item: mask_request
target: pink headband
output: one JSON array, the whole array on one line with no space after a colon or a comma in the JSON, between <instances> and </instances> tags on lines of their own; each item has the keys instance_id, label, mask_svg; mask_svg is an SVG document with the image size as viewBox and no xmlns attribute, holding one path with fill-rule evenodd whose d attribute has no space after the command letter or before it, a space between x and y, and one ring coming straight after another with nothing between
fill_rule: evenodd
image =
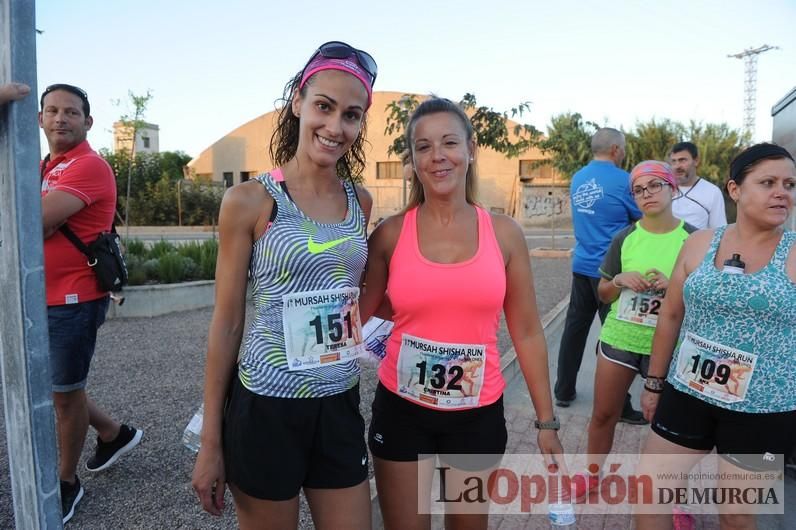
<instances>
[{"instance_id":1,"label":"pink headband","mask_svg":"<svg viewBox=\"0 0 796 530\"><path fill-rule=\"evenodd\" d=\"M668 183L674 191L678 189L677 181L670 166L663 162L652 160L647 160L636 165L632 170L630 176L630 183L632 187L635 180L642 176L649 175L657 177Z\"/></svg>"},{"instance_id":2,"label":"pink headband","mask_svg":"<svg viewBox=\"0 0 796 530\"><path fill-rule=\"evenodd\" d=\"M368 109L372 100L372 89L371 84L368 80L370 76L359 64L355 56L343 59L331 58L324 57L319 53L307 66L304 71L298 88L301 90L304 86L309 78L317 72L330 69L343 71L351 74L360 80L366 89L368 96L368 101L367 105Z\"/></svg>"}]
</instances>

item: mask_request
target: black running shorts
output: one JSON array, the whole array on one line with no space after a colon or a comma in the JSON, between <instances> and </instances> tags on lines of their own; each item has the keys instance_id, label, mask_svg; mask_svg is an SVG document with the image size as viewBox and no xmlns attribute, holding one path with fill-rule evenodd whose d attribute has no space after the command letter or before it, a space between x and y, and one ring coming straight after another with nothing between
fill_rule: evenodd
<instances>
[{"instance_id":1,"label":"black running shorts","mask_svg":"<svg viewBox=\"0 0 796 530\"><path fill-rule=\"evenodd\" d=\"M497 402L486 406L458 411L440 411L415 404L395 394L379 383L374 397L372 418L369 433L369 446L373 456L391 461L417 461L420 454L501 455L505 452L507 437L502 396ZM457 465L461 470L468 466Z\"/></svg>"},{"instance_id":2,"label":"black running shorts","mask_svg":"<svg viewBox=\"0 0 796 530\"><path fill-rule=\"evenodd\" d=\"M708 403L696 397L677 390L667 382L660 398L651 427L658 435L671 442L687 448L710 451L715 447L718 454L740 467L752 471L760 471L782 469L784 465L779 455L788 455L796 443L796 411L773 413L746 413L729 410Z\"/></svg>"},{"instance_id":3,"label":"black running shorts","mask_svg":"<svg viewBox=\"0 0 796 530\"><path fill-rule=\"evenodd\" d=\"M635 371L643 378L646 379L649 367L650 355L632 352L616 348L599 340L598 345L598 351L602 357L609 361Z\"/></svg>"},{"instance_id":4,"label":"black running shorts","mask_svg":"<svg viewBox=\"0 0 796 530\"><path fill-rule=\"evenodd\" d=\"M359 385L337 395L319 398L274 398L255 394L244 388L236 376L224 420L224 455L227 480L247 495L260 499L277 501L290 499L298 495L301 488L343 488L355 486L367 479L368 459L364 436L364 421L359 410Z\"/></svg>"}]
</instances>

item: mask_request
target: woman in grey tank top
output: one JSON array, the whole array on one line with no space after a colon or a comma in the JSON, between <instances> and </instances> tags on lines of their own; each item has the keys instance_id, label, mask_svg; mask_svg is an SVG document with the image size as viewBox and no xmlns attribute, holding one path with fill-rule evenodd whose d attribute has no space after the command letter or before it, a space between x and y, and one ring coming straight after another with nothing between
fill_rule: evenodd
<instances>
[{"instance_id":1,"label":"woman in grey tank top","mask_svg":"<svg viewBox=\"0 0 796 530\"><path fill-rule=\"evenodd\" d=\"M240 528L295 528L298 523L298 495L303 488L317 525L330 528L370 528L370 503L363 421L359 413L358 367L355 360L362 339L358 310L359 283L368 253L365 238L372 202L368 192L353 183L365 168L364 150L365 115L371 103L377 65L370 55L338 41L322 44L286 86L269 154L276 169L228 189L222 203L219 218L219 252L216 277L216 303L209 333L204 392L204 424L192 484L206 512L221 516L226 483L230 483ZM247 285L251 278L256 312L239 364L238 355L243 336Z\"/></svg>"}]
</instances>

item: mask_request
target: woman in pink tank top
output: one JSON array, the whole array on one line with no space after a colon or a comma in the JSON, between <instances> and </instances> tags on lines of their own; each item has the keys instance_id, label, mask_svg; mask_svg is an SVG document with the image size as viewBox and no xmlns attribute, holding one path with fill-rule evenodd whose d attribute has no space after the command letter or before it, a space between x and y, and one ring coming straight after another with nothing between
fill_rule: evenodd
<instances>
[{"instance_id":1,"label":"woman in pink tank top","mask_svg":"<svg viewBox=\"0 0 796 530\"><path fill-rule=\"evenodd\" d=\"M386 528L429 528L431 515L418 504L418 473L428 477L425 489L430 488L434 460L422 455L460 455L456 458L441 457L453 470L466 469L468 476L488 474L505 450L507 438L502 396L505 385L501 372L497 336L501 310L505 311L507 323L537 415L538 447L551 460L562 453L550 392L546 344L535 301L528 250L521 228L508 216L491 214L475 204L475 143L472 125L460 107L446 99L432 98L419 105L407 124L406 137L414 170L411 195L405 211L382 222L370 237L366 288L360 303L363 321L370 317L387 296L392 307L394 325L379 372L369 436L381 509ZM487 528L489 502L474 502L446 514L447 528Z\"/></svg>"}]
</instances>

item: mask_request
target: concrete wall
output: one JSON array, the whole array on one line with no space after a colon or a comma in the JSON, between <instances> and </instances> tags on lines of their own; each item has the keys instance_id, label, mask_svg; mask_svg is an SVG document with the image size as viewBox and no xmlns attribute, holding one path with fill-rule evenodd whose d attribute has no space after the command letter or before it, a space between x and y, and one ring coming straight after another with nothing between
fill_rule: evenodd
<instances>
[{"instance_id":1,"label":"concrete wall","mask_svg":"<svg viewBox=\"0 0 796 530\"><path fill-rule=\"evenodd\" d=\"M143 317L151 317L178 311L190 310L214 305L214 281L207 280L174 284L164 284L126 287L123 292L126 301L121 305L112 302L109 309L107 318Z\"/></svg>"},{"instance_id":2,"label":"concrete wall","mask_svg":"<svg viewBox=\"0 0 796 530\"><path fill-rule=\"evenodd\" d=\"M791 91L776 104L772 108L773 125L772 138L774 142L784 147L794 156L796 156L796 86ZM796 213L792 210L790 214L790 219L786 225L792 230L796 230Z\"/></svg>"},{"instance_id":3,"label":"concrete wall","mask_svg":"<svg viewBox=\"0 0 796 530\"><path fill-rule=\"evenodd\" d=\"M552 222L557 227L571 227L572 221L568 185L544 186L524 185L518 211L518 219L525 227L550 227Z\"/></svg>"},{"instance_id":4,"label":"concrete wall","mask_svg":"<svg viewBox=\"0 0 796 530\"><path fill-rule=\"evenodd\" d=\"M786 148L792 155L796 156L796 88L794 88L776 104L772 107L773 126L772 137L773 141Z\"/></svg>"},{"instance_id":5,"label":"concrete wall","mask_svg":"<svg viewBox=\"0 0 796 530\"><path fill-rule=\"evenodd\" d=\"M154 124L147 123L145 127L140 129L136 132L135 153L159 153L159 126ZM123 125L121 122L114 122L113 127L114 151L118 151L124 149L129 151L132 143L132 137L131 130ZM145 146L144 138L149 138L149 145Z\"/></svg>"}]
</instances>

